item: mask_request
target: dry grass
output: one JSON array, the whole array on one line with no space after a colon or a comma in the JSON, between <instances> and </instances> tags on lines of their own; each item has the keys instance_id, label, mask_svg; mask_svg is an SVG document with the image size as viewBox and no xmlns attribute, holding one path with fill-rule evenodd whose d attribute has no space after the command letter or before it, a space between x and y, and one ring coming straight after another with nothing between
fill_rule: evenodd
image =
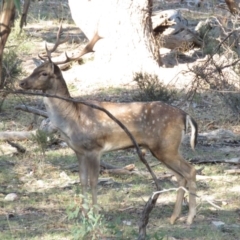
<instances>
[{"instance_id":1,"label":"dry grass","mask_svg":"<svg viewBox=\"0 0 240 240\"><path fill-rule=\"evenodd\" d=\"M43 159L39 147L30 141L21 144L32 149L24 155L0 156L1 170L0 176L1 196L0 223L1 229L0 238L5 239L72 239L71 229L76 225L75 221L68 220L67 209L72 202L80 204L78 177L77 168L69 170L69 166L75 164L76 160L72 151L67 148L61 149L47 149L45 159ZM176 193L171 191L160 195L157 205L151 215L148 227L148 233L149 239L160 239L165 236L172 237L176 239L238 239L240 231L239 223L240 219L239 210L239 177L224 174L224 170L231 166L227 164L204 164L204 169L197 182L198 188L198 213L193 224L189 229L185 224L185 217L187 213L187 207L183 205L183 214L174 226L169 226L169 218L173 209ZM99 178L110 178L114 180L109 184L100 185L98 190L100 210L104 220L103 225L105 229L102 239L136 239L138 230L138 223L144 204L155 189L152 180L145 176L113 176L103 175ZM106 154L103 158L104 161L120 166L124 166L133 162L139 170L145 171L145 167L138 160L134 150L129 150ZM217 146L203 147L199 145L194 155L203 157L220 158L225 157L217 151ZM176 187L176 182L173 177L160 180L163 187L167 189ZM5 194L12 192L18 193L19 199L13 203L4 201ZM161 164L154 167L155 173L159 176L169 171ZM225 223L224 228L215 231L211 221L221 221ZM193 153L185 145L183 149L186 158L191 157ZM151 165L155 165L156 161L147 152L147 158ZM220 209L215 207L210 203L216 204ZM197 169L203 166L196 165Z\"/></svg>"}]
</instances>

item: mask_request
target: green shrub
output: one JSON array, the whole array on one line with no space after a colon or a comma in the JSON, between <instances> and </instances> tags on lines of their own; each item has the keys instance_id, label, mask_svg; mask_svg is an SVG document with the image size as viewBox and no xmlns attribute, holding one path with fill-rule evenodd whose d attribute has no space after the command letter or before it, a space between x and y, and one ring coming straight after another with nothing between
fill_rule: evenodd
<instances>
[{"instance_id":1,"label":"green shrub","mask_svg":"<svg viewBox=\"0 0 240 240\"><path fill-rule=\"evenodd\" d=\"M134 79L137 83L139 88L139 93L136 97L135 95L135 100L140 101L157 101L172 102L176 97L176 90L174 90L165 85L161 82L159 80L157 76L155 75L146 74L140 73L136 73Z\"/></svg>"},{"instance_id":2,"label":"green shrub","mask_svg":"<svg viewBox=\"0 0 240 240\"><path fill-rule=\"evenodd\" d=\"M98 210L96 206L92 207L90 207L89 201L84 196L80 194L78 196L82 199L84 198L84 202L85 203L81 204L74 202L69 205L67 209L68 220L73 222L73 226L71 230L74 240L80 240L89 239L93 240L98 239L102 236L105 230L104 221L103 216L95 211Z\"/></svg>"},{"instance_id":3,"label":"green shrub","mask_svg":"<svg viewBox=\"0 0 240 240\"><path fill-rule=\"evenodd\" d=\"M44 159L45 159L45 155L47 147L50 145L55 142L55 138L54 134L45 133L47 132L41 130L37 130L35 135L32 135L32 140L37 143L37 144L39 148L39 150L42 154Z\"/></svg>"},{"instance_id":4,"label":"green shrub","mask_svg":"<svg viewBox=\"0 0 240 240\"><path fill-rule=\"evenodd\" d=\"M21 62L17 55L16 50L12 49L7 49L9 50L5 51L3 61L3 77L5 80L5 81L6 84L11 83L13 82L10 82L10 78L14 78L19 74L23 71L22 70L20 62Z\"/></svg>"}]
</instances>

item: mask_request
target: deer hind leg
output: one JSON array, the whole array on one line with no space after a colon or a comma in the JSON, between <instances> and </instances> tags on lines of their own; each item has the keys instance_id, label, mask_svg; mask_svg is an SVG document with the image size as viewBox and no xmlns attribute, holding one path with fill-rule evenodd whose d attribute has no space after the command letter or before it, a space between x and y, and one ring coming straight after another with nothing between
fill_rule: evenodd
<instances>
[{"instance_id":1,"label":"deer hind leg","mask_svg":"<svg viewBox=\"0 0 240 240\"><path fill-rule=\"evenodd\" d=\"M182 208L182 204L185 192L184 189L180 188L177 192L177 196L175 204L174 210L171 216L170 221L171 224L175 224L174 223L179 216L180 216ZM181 187L185 188L187 183L186 179L182 177L174 172L175 175L177 179L179 187Z\"/></svg>"},{"instance_id":2,"label":"deer hind leg","mask_svg":"<svg viewBox=\"0 0 240 240\"><path fill-rule=\"evenodd\" d=\"M188 213L187 223L188 225L192 224L194 218L196 214L196 188L197 190L196 181L196 171L194 167L192 165L191 174L191 181L188 181L189 195L189 215Z\"/></svg>"},{"instance_id":3,"label":"deer hind leg","mask_svg":"<svg viewBox=\"0 0 240 240\"><path fill-rule=\"evenodd\" d=\"M192 224L194 218L196 214L196 172L195 168L191 165L178 154L178 155L174 156L170 156L172 157L170 158L175 160L169 160L166 164L168 167L174 171L178 181L179 185L180 186L185 187L187 182L187 185L189 189L189 212L187 220L188 225ZM172 216L171 217L171 223L173 224L177 218L178 218L181 211L182 201L183 201L184 193L185 193L183 189L179 189L177 194L177 198ZM175 213L177 214L179 215L175 215Z\"/></svg>"},{"instance_id":4,"label":"deer hind leg","mask_svg":"<svg viewBox=\"0 0 240 240\"><path fill-rule=\"evenodd\" d=\"M178 183L180 187L184 187L188 186L189 190L189 212L187 220L187 224L189 224L190 225L193 221L193 219L196 214L196 171L194 167L181 157L179 153L178 152L174 154L169 151L169 153L162 154L160 150L159 153L155 152L153 154L170 169L173 171L177 179ZM182 204L185 191L183 189L179 189L177 193L177 197L173 213L170 220L171 224L175 224L174 223L179 216L181 212Z\"/></svg>"}]
</instances>

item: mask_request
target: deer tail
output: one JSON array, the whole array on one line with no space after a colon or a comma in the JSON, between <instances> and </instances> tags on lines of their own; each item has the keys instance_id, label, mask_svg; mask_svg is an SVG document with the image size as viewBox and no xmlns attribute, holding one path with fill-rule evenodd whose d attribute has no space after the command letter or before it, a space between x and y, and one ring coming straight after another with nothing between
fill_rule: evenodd
<instances>
[{"instance_id":1,"label":"deer tail","mask_svg":"<svg viewBox=\"0 0 240 240\"><path fill-rule=\"evenodd\" d=\"M187 115L186 120L186 129L189 123L191 127L191 131L190 144L193 150L194 150L197 143L198 130L198 126L196 122L191 116Z\"/></svg>"}]
</instances>

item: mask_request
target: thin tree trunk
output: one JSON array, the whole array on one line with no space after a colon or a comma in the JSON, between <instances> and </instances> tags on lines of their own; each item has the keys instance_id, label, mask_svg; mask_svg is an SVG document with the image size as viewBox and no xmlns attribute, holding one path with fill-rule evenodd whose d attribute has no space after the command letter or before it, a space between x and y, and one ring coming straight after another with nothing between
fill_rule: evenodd
<instances>
[{"instance_id":1,"label":"thin tree trunk","mask_svg":"<svg viewBox=\"0 0 240 240\"><path fill-rule=\"evenodd\" d=\"M14 22L15 14L15 8L14 1L12 0L3 0L0 18L0 88L1 90L4 86L4 81L2 67L3 53L5 45L7 41L9 35L11 31L11 28Z\"/></svg>"}]
</instances>

